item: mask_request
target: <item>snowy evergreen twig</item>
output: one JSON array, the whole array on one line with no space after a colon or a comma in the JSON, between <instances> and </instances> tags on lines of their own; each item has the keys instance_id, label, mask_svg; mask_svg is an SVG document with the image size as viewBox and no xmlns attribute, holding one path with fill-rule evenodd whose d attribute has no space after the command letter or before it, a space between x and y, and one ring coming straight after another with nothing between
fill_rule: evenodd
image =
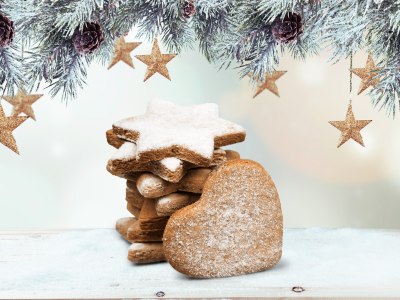
<instances>
[{"instance_id":1,"label":"snowy evergreen twig","mask_svg":"<svg viewBox=\"0 0 400 300\"><path fill-rule=\"evenodd\" d=\"M167 47L169 52L177 53L194 47L196 43L208 60L220 68L238 67L241 78L253 71L251 80L253 84L264 80L266 72L272 72L278 68L280 58L285 52L297 59L305 60L308 56L317 55L321 48L326 47L333 52L330 59L333 63L361 50L371 54L379 70L381 82L371 90L370 95L373 105L384 108L387 114L394 115L398 107L400 88L399 54L400 48L400 0L240 0L195 0L196 12L189 21L181 16L184 0L169 1L165 0L3 0L1 11L15 21L17 38L12 48L1 53L0 76L9 91L20 80L31 89L44 83L50 87L52 96L62 92L64 99L76 97L76 90L84 84L88 65L95 60L107 65L112 55L115 39L122 36L134 27L138 28L137 38L152 40L157 32L160 41ZM101 26L105 40L97 52L87 57L79 57L71 43L75 29L82 29L85 22L98 22ZM285 45L277 43L272 34L272 29L276 21L283 18L289 12L300 14L303 21L303 34L297 40ZM24 37L24 45L31 50L24 61L25 79L18 66L21 60L14 50L22 45L21 37ZM14 65L9 64L12 57Z\"/></svg>"}]
</instances>

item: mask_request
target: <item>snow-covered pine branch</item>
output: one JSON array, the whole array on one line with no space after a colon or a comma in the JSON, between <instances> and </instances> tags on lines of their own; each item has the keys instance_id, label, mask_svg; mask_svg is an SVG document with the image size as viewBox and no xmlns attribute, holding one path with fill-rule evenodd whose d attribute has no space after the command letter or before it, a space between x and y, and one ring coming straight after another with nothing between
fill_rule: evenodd
<instances>
[{"instance_id":1,"label":"snow-covered pine branch","mask_svg":"<svg viewBox=\"0 0 400 300\"><path fill-rule=\"evenodd\" d=\"M332 51L331 62L335 62L361 50L371 54L380 70L381 82L371 90L370 95L373 105L384 108L388 114L396 114L399 98L399 64L400 0L198 0L194 0L195 12L189 20L183 13L185 0L170 1L166 0L2 0L1 12L15 22L16 38L11 48L2 53L0 65L2 79L9 90L19 80L25 84L24 75L7 71L8 58L13 56L15 72L21 69L15 66L19 64L20 59L14 49L19 49L22 42L29 51L26 55L24 67L28 90L41 85L50 86L52 95L62 93L64 99L76 97L76 89L84 84L87 68L93 60L108 64L112 55L115 40L136 26L139 39L152 40L157 32L159 39L171 53L178 53L198 45L201 52L219 68L239 67L239 76L243 77L253 71L252 82L263 81L266 72L271 72L278 67L280 57L287 52L294 58L304 60L309 56L316 55L324 46ZM104 39L98 49L84 57L73 48L74 32L82 30L87 22L94 22L100 25ZM292 12L301 17L302 31L293 41L279 42L273 32L275 26ZM64 77L60 72L70 75Z\"/></svg>"}]
</instances>

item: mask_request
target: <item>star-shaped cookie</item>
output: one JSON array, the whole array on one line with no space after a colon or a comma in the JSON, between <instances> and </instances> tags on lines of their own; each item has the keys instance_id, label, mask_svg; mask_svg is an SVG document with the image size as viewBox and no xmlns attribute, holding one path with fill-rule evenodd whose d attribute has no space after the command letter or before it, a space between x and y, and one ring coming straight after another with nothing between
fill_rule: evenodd
<instances>
[{"instance_id":1,"label":"star-shaped cookie","mask_svg":"<svg viewBox=\"0 0 400 300\"><path fill-rule=\"evenodd\" d=\"M267 89L279 97L279 94L278 89L275 83L276 79L277 80L284 75L287 71L277 71L272 73L272 76L270 73L266 73L265 78L265 82L263 83L259 83L256 88L256 90L253 96L253 98L254 98L264 91L266 89ZM253 73L254 72L252 72L247 75L252 78Z\"/></svg>"},{"instance_id":2,"label":"star-shaped cookie","mask_svg":"<svg viewBox=\"0 0 400 300\"><path fill-rule=\"evenodd\" d=\"M379 70L379 68L375 68L375 65L373 60L371 56L369 54L368 57L365 68L355 68L349 69L350 71L356 75L361 78L361 83L359 88L358 95L362 93L364 91L370 86L374 87L376 85L380 82L380 78L378 78L373 81L370 81L377 75L377 71L374 70ZM374 72L371 71L376 71Z\"/></svg>"},{"instance_id":3,"label":"star-shaped cookie","mask_svg":"<svg viewBox=\"0 0 400 300\"><path fill-rule=\"evenodd\" d=\"M167 157L174 157L185 160L200 166L209 166L213 159L214 149L224 146L244 141L246 134L245 130L240 126L225 120L218 117L218 106L212 103L182 107L161 99L154 99L149 102L145 114L140 116L128 118L117 122L113 125L113 133L120 138L136 143L137 147L136 159L143 162L160 160Z\"/></svg>"},{"instance_id":4,"label":"star-shaped cookie","mask_svg":"<svg viewBox=\"0 0 400 300\"><path fill-rule=\"evenodd\" d=\"M110 160L112 170L117 173L142 172L151 172L165 180L171 182L179 182L181 178L185 175L186 171L192 168L196 168L198 166L174 157L165 158L157 161L143 162L139 162L136 160L137 146L133 143L129 142L125 142L115 153ZM212 166L218 165L226 161L226 153L223 149L219 148L214 150L213 157Z\"/></svg>"},{"instance_id":5,"label":"star-shaped cookie","mask_svg":"<svg viewBox=\"0 0 400 300\"><path fill-rule=\"evenodd\" d=\"M13 130L14 130L21 124L30 117L25 116L15 117L6 117L1 104L0 102L0 143L1 143L12 150L18 154L19 154L18 148L17 147L16 142L12 134Z\"/></svg>"},{"instance_id":6,"label":"star-shaped cookie","mask_svg":"<svg viewBox=\"0 0 400 300\"><path fill-rule=\"evenodd\" d=\"M35 117L34 112L31 105L37 101L37 100L43 96L43 94L37 95L28 95L22 87L17 93L14 98L10 96L3 96L3 99L10 103L13 107L11 114L11 116L17 116L22 113L24 113L36 121Z\"/></svg>"},{"instance_id":7,"label":"star-shaped cookie","mask_svg":"<svg viewBox=\"0 0 400 300\"><path fill-rule=\"evenodd\" d=\"M365 147L360 131L373 120L356 120L352 111L352 107L353 106L349 105L345 121L330 121L329 123L341 131L341 134L338 145L338 148L350 139L352 139L361 145Z\"/></svg>"},{"instance_id":8,"label":"star-shaped cookie","mask_svg":"<svg viewBox=\"0 0 400 300\"><path fill-rule=\"evenodd\" d=\"M114 45L114 54L111 60L111 65L107 68L109 69L119 62L120 61L122 61L129 65L130 67L134 68L133 62L129 52L133 51L136 48L141 44L141 42L127 43L126 44L124 37L117 39L115 44Z\"/></svg>"},{"instance_id":9,"label":"star-shaped cookie","mask_svg":"<svg viewBox=\"0 0 400 300\"><path fill-rule=\"evenodd\" d=\"M144 82L156 73L158 73L170 80L171 80L166 64L178 55L176 54L161 54L156 37L154 41L151 54L149 55L136 55L135 57L144 63L148 66L145 75Z\"/></svg>"}]
</instances>

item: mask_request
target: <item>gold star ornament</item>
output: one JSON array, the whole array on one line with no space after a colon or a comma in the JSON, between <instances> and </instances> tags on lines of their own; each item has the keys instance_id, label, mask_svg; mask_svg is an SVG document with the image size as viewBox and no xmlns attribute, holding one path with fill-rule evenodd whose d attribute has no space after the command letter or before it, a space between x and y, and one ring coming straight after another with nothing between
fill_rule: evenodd
<instances>
[{"instance_id":1,"label":"gold star ornament","mask_svg":"<svg viewBox=\"0 0 400 300\"><path fill-rule=\"evenodd\" d=\"M375 65L373 60L371 56L369 54L368 57L365 68L355 68L349 69L350 71L356 75L361 78L361 83L359 88L358 95L362 93L364 91L370 86L374 87L375 86L380 82L380 78L378 78L374 80L373 79L377 74L379 68L375 68Z\"/></svg>"},{"instance_id":2,"label":"gold star ornament","mask_svg":"<svg viewBox=\"0 0 400 300\"><path fill-rule=\"evenodd\" d=\"M11 116L17 116L22 113L24 113L36 121L35 117L34 112L31 105L37 101L37 100L43 96L42 94L40 95L28 95L22 87L17 93L14 98L10 96L3 96L3 99L10 103L13 107L11 114Z\"/></svg>"},{"instance_id":3,"label":"gold star ornament","mask_svg":"<svg viewBox=\"0 0 400 300\"><path fill-rule=\"evenodd\" d=\"M277 71L270 74L271 73L266 73L265 77L265 81L264 83L260 83L257 85L255 93L254 92L253 98L254 98L267 89L273 93L280 98L279 94L278 89L275 83L276 79L277 80L284 75L287 71ZM253 73L254 72L252 72L247 75L252 78Z\"/></svg>"},{"instance_id":4,"label":"gold star ornament","mask_svg":"<svg viewBox=\"0 0 400 300\"><path fill-rule=\"evenodd\" d=\"M142 42L126 43L124 37L117 39L115 44L114 45L114 54L111 60L111 65L107 68L109 69L119 62L119 61L123 61L124 62L134 69L134 67L132 59L130 55L130 52L137 48L141 43Z\"/></svg>"},{"instance_id":5,"label":"gold star ornament","mask_svg":"<svg viewBox=\"0 0 400 300\"><path fill-rule=\"evenodd\" d=\"M144 82L156 73L158 73L170 80L171 80L166 64L172 60L178 54L161 54L156 37L154 41L151 54L149 55L136 55L135 57L148 66L145 75Z\"/></svg>"},{"instance_id":6,"label":"gold star ornament","mask_svg":"<svg viewBox=\"0 0 400 300\"><path fill-rule=\"evenodd\" d=\"M0 102L0 143L1 143L16 153L19 154L18 148L17 147L16 142L12 134L13 130L14 130L21 124L29 118L29 117L25 116L15 117L6 117Z\"/></svg>"},{"instance_id":7,"label":"gold star ornament","mask_svg":"<svg viewBox=\"0 0 400 300\"><path fill-rule=\"evenodd\" d=\"M361 145L365 147L360 131L362 129L369 124L373 120L356 120L352 111L352 107L353 106L349 105L345 121L330 121L329 123L341 131L341 134L338 145L338 148L350 139L352 139Z\"/></svg>"}]
</instances>

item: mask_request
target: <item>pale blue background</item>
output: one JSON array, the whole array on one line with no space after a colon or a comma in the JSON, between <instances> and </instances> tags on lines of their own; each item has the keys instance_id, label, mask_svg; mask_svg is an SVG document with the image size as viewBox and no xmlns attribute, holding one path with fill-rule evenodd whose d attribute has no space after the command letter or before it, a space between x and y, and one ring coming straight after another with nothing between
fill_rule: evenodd
<instances>
[{"instance_id":1,"label":"pale blue background","mask_svg":"<svg viewBox=\"0 0 400 300\"><path fill-rule=\"evenodd\" d=\"M106 67L94 65L89 70L88 86L79 92L79 97L66 105L60 101L60 97L53 99L46 95L33 105L37 122L30 119L14 131L21 156L0 145L0 229L23 228L60 228L113 227L117 219L130 215L125 209L125 181L110 175L105 169L107 161L116 150L106 143L105 133L116 120L144 113L148 101L155 96L182 105L214 102L219 104L220 116L243 126L247 131L246 142L226 148L239 151L243 157L260 162L272 176L280 195L286 227L307 227L311 226L338 227L400 228L400 116L395 122L371 107L368 96L357 96L353 93L355 115L357 119L373 119L372 123L362 130L366 148L351 141L336 150L340 132L326 122L333 120L344 120L349 96L348 61L343 61L333 67L325 63L329 54L308 60L307 64L293 61L289 56L284 56L279 69L289 71L277 82L281 99L266 91L253 100L248 78L239 81L237 70L219 71L195 50L184 53L168 63L172 82L157 74L143 84L146 66L134 58L134 70L121 62L107 72ZM151 53L151 43L142 43L131 55ZM356 67L364 67L367 56L359 53L353 62ZM12 106L2 100L5 112L9 116ZM357 91L360 80L354 77L354 86ZM134 42L134 34L130 34L125 40Z\"/></svg>"}]
</instances>

